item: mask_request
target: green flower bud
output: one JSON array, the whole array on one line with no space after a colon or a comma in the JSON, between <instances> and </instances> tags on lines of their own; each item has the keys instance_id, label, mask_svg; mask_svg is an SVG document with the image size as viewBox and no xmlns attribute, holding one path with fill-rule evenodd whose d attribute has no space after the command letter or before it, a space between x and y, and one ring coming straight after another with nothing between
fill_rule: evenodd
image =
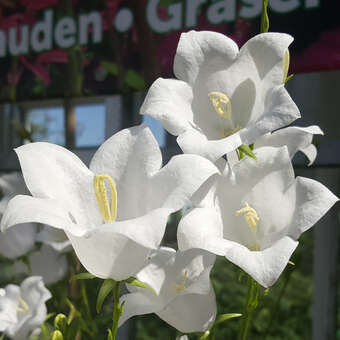
<instances>
[{"instance_id":1,"label":"green flower bud","mask_svg":"<svg viewBox=\"0 0 340 340\"><path fill-rule=\"evenodd\" d=\"M54 323L54 327L56 331L60 331L61 333L65 334L68 323L67 324L67 319L65 315L60 313L55 318Z\"/></svg>"},{"instance_id":2,"label":"green flower bud","mask_svg":"<svg viewBox=\"0 0 340 340\"><path fill-rule=\"evenodd\" d=\"M51 340L64 340L64 338L62 334L59 330L55 330L52 335Z\"/></svg>"}]
</instances>

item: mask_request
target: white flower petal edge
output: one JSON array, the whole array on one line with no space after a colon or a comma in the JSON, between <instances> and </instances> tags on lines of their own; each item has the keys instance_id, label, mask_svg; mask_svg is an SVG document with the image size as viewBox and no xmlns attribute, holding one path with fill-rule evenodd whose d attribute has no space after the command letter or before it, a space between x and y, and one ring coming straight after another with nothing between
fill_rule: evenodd
<instances>
[{"instance_id":1,"label":"white flower petal edge","mask_svg":"<svg viewBox=\"0 0 340 340\"><path fill-rule=\"evenodd\" d=\"M216 314L216 305L215 296L209 279L209 275L215 260L215 256L201 250L196 249L192 249L185 252L176 252L172 249L168 248L161 248L150 257L149 264L136 275L138 279L149 284L157 290L158 296L153 295L149 290L128 286L131 293L123 295L120 300L121 302L125 301L123 314L119 322L119 325L123 324L126 320L135 315L139 315L154 312L165 321L182 332L192 332L205 331L213 324Z\"/></svg>"},{"instance_id":2,"label":"white flower petal edge","mask_svg":"<svg viewBox=\"0 0 340 340\"><path fill-rule=\"evenodd\" d=\"M6 286L3 290L3 294L0 295L0 330L5 332L6 335L15 340L26 340L30 332L39 327L44 323L47 313L45 302L51 298L51 294L45 287L41 277L31 276L23 281L20 287L12 284Z\"/></svg>"},{"instance_id":3,"label":"white flower petal edge","mask_svg":"<svg viewBox=\"0 0 340 340\"><path fill-rule=\"evenodd\" d=\"M289 124L300 116L299 111L283 85L285 57L289 44L293 41L292 37L286 34L274 33L263 33L249 40L239 51L235 43L221 34L213 32L198 32L193 31L182 34L179 42L174 65L175 74L180 80L158 78L151 87L141 108L140 113L149 115L161 121L164 127L171 133L178 136L177 142L185 153L192 153L201 155L208 158L214 162L223 155L234 150L242 144L251 144L258 138L267 133ZM213 92L217 98L215 104L211 98Z\"/></svg>"},{"instance_id":4,"label":"white flower petal edge","mask_svg":"<svg viewBox=\"0 0 340 340\"><path fill-rule=\"evenodd\" d=\"M214 176L210 189L203 186L199 191L203 191L202 196L197 193L196 198L201 197L201 201L195 203L201 208L195 208L186 215L180 222L178 229L178 245L180 250L186 250L192 248L200 248L225 257L243 269L264 287L269 287L276 281L288 262L291 255L298 244L297 240L301 233L313 226L339 199L319 182L310 179L299 177L295 179L287 147L275 148L263 147L255 151L258 161L246 158L236 164L231 170L227 166L223 174Z\"/></svg>"},{"instance_id":5,"label":"white flower petal edge","mask_svg":"<svg viewBox=\"0 0 340 340\"><path fill-rule=\"evenodd\" d=\"M89 169L71 152L59 146L47 143L34 143L19 147L17 151L27 185L34 197L20 195L11 200L2 220L2 231L13 225L30 221L47 224L65 231L84 267L93 274L102 278L111 278L118 281L133 275L143 266L151 249L157 249L163 236L169 214L183 207L204 181L219 170L212 163L201 157L190 155L183 155L175 157L161 169L161 154L155 138L145 124L133 128L122 130L104 143L94 156ZM104 174L110 177L116 185L118 207L116 220L104 222L99 210L94 187L94 176ZM39 167L35 166L39 161Z\"/></svg>"},{"instance_id":6,"label":"white flower petal edge","mask_svg":"<svg viewBox=\"0 0 340 340\"><path fill-rule=\"evenodd\" d=\"M284 128L269 134L263 136L255 142L255 148L266 146L281 147L285 145L287 146L291 159L299 151L303 152L307 156L309 160L309 164L307 165L312 165L317 155L317 151L316 147L312 144L313 136L316 135L323 135L323 131L317 126L301 127L294 126L290 127Z\"/></svg>"}]
</instances>

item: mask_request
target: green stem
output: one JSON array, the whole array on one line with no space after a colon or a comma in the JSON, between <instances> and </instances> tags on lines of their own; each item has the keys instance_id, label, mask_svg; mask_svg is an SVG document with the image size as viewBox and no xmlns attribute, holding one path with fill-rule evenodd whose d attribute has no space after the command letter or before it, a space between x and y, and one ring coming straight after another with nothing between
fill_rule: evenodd
<instances>
[{"instance_id":1,"label":"green stem","mask_svg":"<svg viewBox=\"0 0 340 340\"><path fill-rule=\"evenodd\" d=\"M263 4L261 18L261 33L263 33L268 32L269 28L269 24L268 9L268 0L263 0Z\"/></svg>"},{"instance_id":2,"label":"green stem","mask_svg":"<svg viewBox=\"0 0 340 340\"><path fill-rule=\"evenodd\" d=\"M259 284L249 276L248 279L248 289L247 300L242 318L241 329L240 334L239 332L238 340L246 340L247 338L250 326L251 325L252 315L258 304Z\"/></svg>"},{"instance_id":3,"label":"green stem","mask_svg":"<svg viewBox=\"0 0 340 340\"><path fill-rule=\"evenodd\" d=\"M119 302L120 292L121 286L121 282L117 282L114 288L113 294L114 296L114 306L113 317L112 336L112 340L116 340L116 336L118 328L118 322L121 316L123 311L123 307Z\"/></svg>"}]
</instances>

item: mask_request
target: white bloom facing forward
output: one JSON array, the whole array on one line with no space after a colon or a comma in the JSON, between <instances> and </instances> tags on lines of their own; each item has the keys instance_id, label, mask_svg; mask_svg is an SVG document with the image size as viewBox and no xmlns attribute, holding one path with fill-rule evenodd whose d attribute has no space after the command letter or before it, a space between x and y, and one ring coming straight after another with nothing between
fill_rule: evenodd
<instances>
[{"instance_id":1,"label":"white bloom facing forward","mask_svg":"<svg viewBox=\"0 0 340 340\"><path fill-rule=\"evenodd\" d=\"M258 161L247 157L236 164L230 169L226 163L224 171L219 175L214 176L197 192L196 201L196 208L189 212L181 221L178 228L178 239L179 249L184 250L190 248L201 248L225 257L232 262L240 267L264 287L268 287L274 284L287 264L291 255L297 246L300 234L314 225L339 199L319 182L307 178L299 177L295 178L287 147L277 148L263 147L255 150Z\"/></svg>"},{"instance_id":2,"label":"white bloom facing forward","mask_svg":"<svg viewBox=\"0 0 340 340\"><path fill-rule=\"evenodd\" d=\"M128 285L130 293L122 296L120 302L124 302L123 314L119 322L120 325L133 316L151 313L155 313L162 319L180 331L185 333L206 331L214 322L216 315L216 304L215 295L209 278L210 272L215 261L215 256L207 252L197 249L193 249L183 252L177 252L173 249L169 248L161 248L150 257L149 264L137 274L137 278L155 289L157 296L149 290Z\"/></svg>"},{"instance_id":3,"label":"white bloom facing forward","mask_svg":"<svg viewBox=\"0 0 340 340\"><path fill-rule=\"evenodd\" d=\"M31 221L50 225L64 230L71 241L80 261L89 272L101 278L111 278L117 281L123 280L135 274L144 264L151 249L157 249L163 236L169 214L181 208L204 181L217 171L216 167L204 158L192 155L182 155L174 157L161 169L162 159L160 150L150 130L143 125L120 131L104 143L95 154L88 169L79 158L65 148L47 143L33 143L22 146L16 149L22 169L26 184L33 197L20 195L14 198L9 204L2 220L2 231L16 224Z\"/></svg>"},{"instance_id":4,"label":"white bloom facing forward","mask_svg":"<svg viewBox=\"0 0 340 340\"><path fill-rule=\"evenodd\" d=\"M44 323L47 313L45 302L51 298L51 294L45 287L41 277L31 276L22 282L21 286L11 284L0 290L0 332L4 332L8 337L14 340L27 340L31 332L42 325Z\"/></svg>"},{"instance_id":5,"label":"white bloom facing forward","mask_svg":"<svg viewBox=\"0 0 340 340\"><path fill-rule=\"evenodd\" d=\"M161 121L165 129L174 135L178 136L177 141L184 153L200 154L214 161L243 144L249 145L261 136L289 124L300 116L299 111L284 87L289 61L288 47L293 39L290 35L278 33L266 33L260 34L251 39L239 50L236 44L229 38L219 33L203 31L201 32L191 31L181 35L174 62L174 72L178 80L158 78L151 87L141 109L141 114L147 114Z\"/></svg>"},{"instance_id":6,"label":"white bloom facing forward","mask_svg":"<svg viewBox=\"0 0 340 340\"><path fill-rule=\"evenodd\" d=\"M0 231L0 255L10 259L15 259L25 254L34 248L36 233L36 226L30 223L19 226L15 226L3 234ZM18 171L13 173L7 174L0 177L0 221L8 203L15 195L24 194L28 192L22 176Z\"/></svg>"}]
</instances>

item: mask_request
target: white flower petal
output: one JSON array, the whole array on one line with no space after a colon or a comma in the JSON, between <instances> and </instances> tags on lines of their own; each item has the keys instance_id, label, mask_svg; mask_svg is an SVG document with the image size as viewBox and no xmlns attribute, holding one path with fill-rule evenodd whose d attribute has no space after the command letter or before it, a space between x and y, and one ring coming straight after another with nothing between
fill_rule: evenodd
<instances>
[{"instance_id":1,"label":"white flower petal","mask_svg":"<svg viewBox=\"0 0 340 340\"><path fill-rule=\"evenodd\" d=\"M287 234L296 239L305 231L312 227L339 199L322 184L312 179L301 177L296 177L296 209L294 212L293 223Z\"/></svg>"},{"instance_id":2,"label":"white flower petal","mask_svg":"<svg viewBox=\"0 0 340 340\"><path fill-rule=\"evenodd\" d=\"M310 144L312 143L313 135L318 134L323 135L323 131L317 126L311 126L304 128L292 126L274 132L270 134L267 134L258 139L255 143L255 148L266 146L280 147L286 145L288 148L289 153L291 158L293 158L297 151L303 152L308 158L310 162L309 165L313 163L315 159L317 154L317 150L314 145Z\"/></svg>"},{"instance_id":3,"label":"white flower petal","mask_svg":"<svg viewBox=\"0 0 340 340\"><path fill-rule=\"evenodd\" d=\"M239 52L237 44L232 40L223 34L206 31L197 32L193 31L182 34L178 45L174 62L174 72L177 78L187 82L192 85L196 79L201 67L205 66L211 68L211 71L217 70L221 68L227 68L233 62Z\"/></svg>"},{"instance_id":4,"label":"white flower petal","mask_svg":"<svg viewBox=\"0 0 340 340\"><path fill-rule=\"evenodd\" d=\"M271 90L266 99L264 111L261 115L255 116L253 115L252 119L257 119L251 123L239 132L242 140L242 143L248 145L253 143L259 137L267 133L288 125L298 118L300 118L300 114L299 110L282 84Z\"/></svg>"},{"instance_id":5,"label":"white flower petal","mask_svg":"<svg viewBox=\"0 0 340 340\"><path fill-rule=\"evenodd\" d=\"M212 161L213 162L217 161L220 157L229 152L236 149L238 146L242 145L242 141L238 132L228 137L217 140L208 140L205 135L196 130L192 129L178 136L177 141L178 144L184 153L188 153L200 155Z\"/></svg>"},{"instance_id":6,"label":"white flower petal","mask_svg":"<svg viewBox=\"0 0 340 340\"><path fill-rule=\"evenodd\" d=\"M9 230L0 234L0 254L4 257L11 259L17 258L25 254L29 251L33 249L35 243L36 233L36 225L28 223L19 226L15 226Z\"/></svg>"},{"instance_id":7,"label":"white flower petal","mask_svg":"<svg viewBox=\"0 0 340 340\"><path fill-rule=\"evenodd\" d=\"M212 163L205 158L194 155L178 155L171 158L171 160L158 172L153 175L149 184L150 188L150 195L147 197L150 208L154 209L160 206L169 208L173 211L181 209L184 205L188 203L191 197L209 177L219 172L218 168Z\"/></svg>"},{"instance_id":8,"label":"white flower petal","mask_svg":"<svg viewBox=\"0 0 340 340\"><path fill-rule=\"evenodd\" d=\"M117 281L126 279L136 274L146 262L151 249L156 249L160 243L164 233L170 211L167 209L157 209L144 216L134 219L98 226L95 230L84 237L77 237L68 232L67 234L70 239L78 257L85 268L91 273L101 278L111 278Z\"/></svg>"},{"instance_id":9,"label":"white flower petal","mask_svg":"<svg viewBox=\"0 0 340 340\"><path fill-rule=\"evenodd\" d=\"M162 310L156 313L159 317L180 331L186 333L204 331L210 328L214 321L216 316L216 301L213 289L211 289L209 293L205 295L199 294L191 294L181 295L177 297Z\"/></svg>"},{"instance_id":10,"label":"white flower petal","mask_svg":"<svg viewBox=\"0 0 340 340\"><path fill-rule=\"evenodd\" d=\"M250 70L253 63L255 65L258 76L262 79L270 77L270 80L266 79L270 84L272 86L278 85L283 83L284 72L283 65L284 56L289 46L293 42L293 37L287 34L271 32L259 34L247 41L242 47L238 58L242 64L248 64Z\"/></svg>"},{"instance_id":11,"label":"white flower petal","mask_svg":"<svg viewBox=\"0 0 340 340\"><path fill-rule=\"evenodd\" d=\"M66 211L64 205L60 206L60 202L53 199L45 199L22 195L18 195L10 201L1 221L1 230L4 231L17 224L33 222L45 224L71 232L72 234L80 236L86 234L86 229L82 228L84 226L76 224L77 222L72 214Z\"/></svg>"},{"instance_id":12,"label":"white flower petal","mask_svg":"<svg viewBox=\"0 0 340 340\"><path fill-rule=\"evenodd\" d=\"M32 253L28 258L30 266L32 271L32 275L39 276L43 278L45 284L48 285L55 283L63 279L66 275L68 268L68 264L66 256L62 255L51 247L47 245L43 245L40 250ZM24 273L28 274L27 266L24 263L20 262L15 264L15 271L18 273Z\"/></svg>"},{"instance_id":13,"label":"white flower petal","mask_svg":"<svg viewBox=\"0 0 340 340\"><path fill-rule=\"evenodd\" d=\"M158 78L149 89L139 113L148 115L160 121L165 129L170 133L176 136L193 127L193 115L191 105L193 95L191 87L186 83L179 80Z\"/></svg>"},{"instance_id":14,"label":"white flower petal","mask_svg":"<svg viewBox=\"0 0 340 340\"><path fill-rule=\"evenodd\" d=\"M157 300L151 299L146 295L140 292L135 292L133 293L126 294L120 297L120 303L124 303L123 313L119 320L118 326L120 326L126 322L129 319L134 316L139 315L149 314L155 312L156 312L162 308L162 305L157 304Z\"/></svg>"},{"instance_id":15,"label":"white flower petal","mask_svg":"<svg viewBox=\"0 0 340 340\"><path fill-rule=\"evenodd\" d=\"M65 233L63 230L48 226L49 225L44 225L40 231L38 233L36 239L37 241L50 246L55 250L60 253L64 253L68 252L72 250L72 246Z\"/></svg>"},{"instance_id":16,"label":"white flower petal","mask_svg":"<svg viewBox=\"0 0 340 340\"><path fill-rule=\"evenodd\" d=\"M62 205L73 214L77 222L88 228L96 225L100 223L101 219L94 192L93 181L94 175L82 162L77 156L63 147L49 143L38 142L24 145L16 149L25 180L27 186L33 196L41 198L48 198L58 200L60 205Z\"/></svg>"}]
</instances>

